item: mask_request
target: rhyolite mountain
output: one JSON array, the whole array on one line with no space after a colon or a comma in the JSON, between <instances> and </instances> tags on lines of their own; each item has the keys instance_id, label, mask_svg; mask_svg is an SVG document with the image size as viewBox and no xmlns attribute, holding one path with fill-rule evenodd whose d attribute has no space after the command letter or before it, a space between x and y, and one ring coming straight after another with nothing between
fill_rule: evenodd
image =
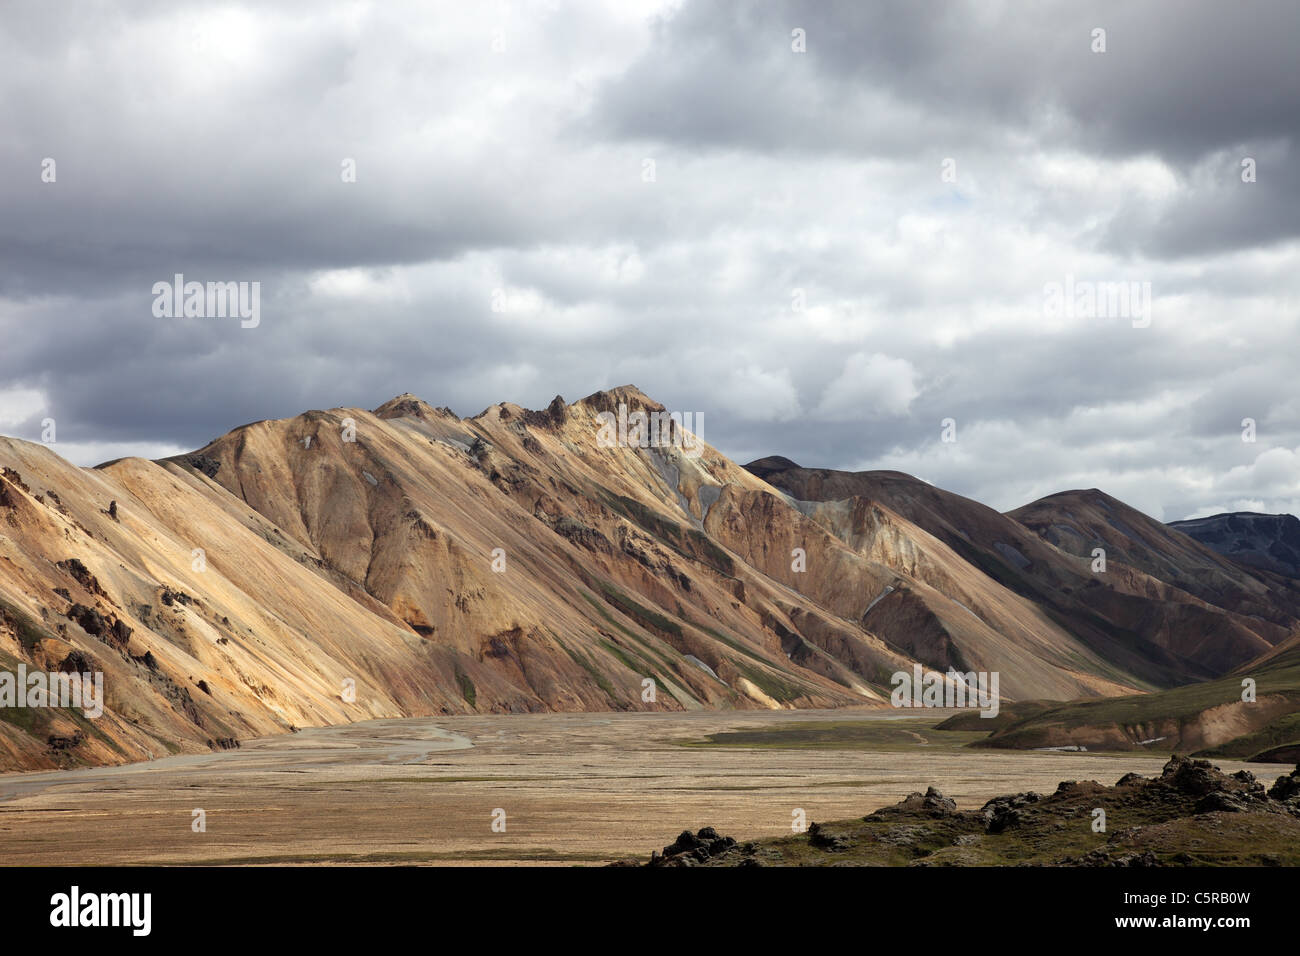
<instances>
[{"instance_id":1,"label":"rhyolite mountain","mask_svg":"<svg viewBox=\"0 0 1300 956\"><path fill-rule=\"evenodd\" d=\"M1104 547L1109 561L1119 561L1213 605L1251 617L1262 618L1288 630L1295 626L1300 604L1300 580L1253 565L1209 547L1196 536L1187 534L1182 523L1162 524L1096 489L1058 493L1012 511L1008 514L1065 552L1080 557L1091 555L1093 547Z\"/></svg>"},{"instance_id":2,"label":"rhyolite mountain","mask_svg":"<svg viewBox=\"0 0 1300 956\"><path fill-rule=\"evenodd\" d=\"M1219 573L1187 564L1194 581L1177 581L1116 557L1105 574L1015 519L902 475L855 476L736 465L711 447L603 447L600 414L619 409L665 410L630 385L534 411L503 402L467 419L404 394L375 409L339 408L242 426L191 453L160 461L127 458L86 469L72 466L44 445L0 438L0 669L101 670L108 702L97 721L71 709L0 708L0 768L11 769L121 762L227 746L308 725L410 715L547 711L888 706L891 673L912 668L998 670L1007 702L1116 697L1217 678L1269 652L1294 630L1296 610L1287 591L1259 593L1227 563Z\"/></svg>"},{"instance_id":3,"label":"rhyolite mountain","mask_svg":"<svg viewBox=\"0 0 1300 956\"><path fill-rule=\"evenodd\" d=\"M881 501L942 539L997 581L1044 606L1087 645L1165 688L1158 670L1177 675L1175 689L1061 703L1021 700L1005 707L985 745L1016 748L1067 747L1114 750L1191 750L1199 753L1293 762L1300 744L1300 581L1254 562L1240 563L1182 532L1183 522L1164 525L1096 489L1060 492L1005 514L897 472L849 472L802 468L785 458L766 458L745 467L789 494L796 506L813 514L831 502ZM1259 540L1278 541L1284 522L1264 522ZM979 730L988 724L960 717L947 726ZM1256 685L1255 700L1242 700L1242 681L1249 677ZM1105 571L1093 571L1098 548L1106 558Z\"/></svg>"},{"instance_id":4,"label":"rhyolite mountain","mask_svg":"<svg viewBox=\"0 0 1300 956\"><path fill-rule=\"evenodd\" d=\"M1096 490L1064 492L1005 514L902 473L884 471L853 473L800 467L785 459L763 459L746 467L788 494L802 510L814 515L850 502L873 502L890 509L947 544L959 556L998 584L1032 602L1095 653L1157 687L1212 678L1262 655L1300 625L1300 587L1297 582L1266 579ZM1106 571L1092 571L1095 548L1105 551Z\"/></svg>"}]
</instances>

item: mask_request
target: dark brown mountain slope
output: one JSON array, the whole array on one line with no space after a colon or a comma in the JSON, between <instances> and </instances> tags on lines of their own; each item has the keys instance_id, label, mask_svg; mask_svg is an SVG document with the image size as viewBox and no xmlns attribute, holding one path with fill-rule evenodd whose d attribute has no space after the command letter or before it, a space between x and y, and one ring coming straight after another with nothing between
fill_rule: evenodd
<instances>
[{"instance_id":1,"label":"dark brown mountain slope","mask_svg":"<svg viewBox=\"0 0 1300 956\"><path fill-rule=\"evenodd\" d=\"M1163 524L1096 489L1084 491L1069 491L1052 495L1007 513L1066 553L1088 558L1096 547L1104 548L1109 562L1122 562L1217 607L1276 624L1277 630L1260 629L1260 635L1273 645L1300 621L1300 583L1242 565L1195 540L1176 525Z\"/></svg>"},{"instance_id":2,"label":"dark brown mountain slope","mask_svg":"<svg viewBox=\"0 0 1300 956\"><path fill-rule=\"evenodd\" d=\"M799 502L820 503L861 499L883 505L946 544L956 554L997 583L1038 605L1051 619L1097 655L1156 687L1212 678L1257 657L1287 634L1286 626L1217 606L1122 562L1109 562L1106 573L1093 573L1090 558L1068 554L1012 517L899 472L849 472L802 468L787 459L771 458L753 462L746 467ZM1269 612L1285 621L1290 608L1284 602ZM809 503L804 510L815 511L817 506Z\"/></svg>"}]
</instances>

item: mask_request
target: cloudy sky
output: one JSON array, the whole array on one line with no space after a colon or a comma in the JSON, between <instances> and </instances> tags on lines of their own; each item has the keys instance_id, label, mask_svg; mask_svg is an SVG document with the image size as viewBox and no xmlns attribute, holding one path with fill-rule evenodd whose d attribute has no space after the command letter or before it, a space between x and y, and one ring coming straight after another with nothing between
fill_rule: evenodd
<instances>
[{"instance_id":1,"label":"cloudy sky","mask_svg":"<svg viewBox=\"0 0 1300 956\"><path fill-rule=\"evenodd\" d=\"M704 437L740 462L778 452L808 466L900 469L1005 510L1061 489L1097 486L1164 520L1237 509L1300 512L1300 71L1295 68L1300 9L1294 2L753 3L716 0L498 3L140 2L69 3L7 2L0 34L0 433L39 441L43 418L57 422L57 451L80 464L194 448L243 422L342 405L373 407L404 390L469 415L503 399L532 407L631 382L672 409L705 413ZM188 280L260 282L260 320L155 317L153 285L179 273ZM1069 282L1151 290L1119 308L1053 308L1051 289ZM956 442L941 441L943 420L955 421Z\"/></svg>"}]
</instances>

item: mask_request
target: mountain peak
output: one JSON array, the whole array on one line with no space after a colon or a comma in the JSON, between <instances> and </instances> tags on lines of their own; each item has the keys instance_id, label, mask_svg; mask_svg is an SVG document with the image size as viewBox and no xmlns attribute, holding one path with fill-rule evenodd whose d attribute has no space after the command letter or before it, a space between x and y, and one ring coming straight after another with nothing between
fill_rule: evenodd
<instances>
[{"instance_id":1,"label":"mountain peak","mask_svg":"<svg viewBox=\"0 0 1300 956\"><path fill-rule=\"evenodd\" d=\"M449 408L443 407L436 409L423 400L408 391L393 398L374 409L373 414L382 419L388 419L404 417L412 417L422 419L451 416L455 417Z\"/></svg>"},{"instance_id":2,"label":"mountain peak","mask_svg":"<svg viewBox=\"0 0 1300 956\"><path fill-rule=\"evenodd\" d=\"M641 409L652 411L665 411L665 407L645 394L636 385L628 384L610 389L598 391L579 400L576 404L598 412L604 411L617 412L618 404L625 404L630 410Z\"/></svg>"},{"instance_id":3,"label":"mountain peak","mask_svg":"<svg viewBox=\"0 0 1300 956\"><path fill-rule=\"evenodd\" d=\"M800 469L800 465L788 458L778 455L773 455L749 462L743 467L752 474L762 479L781 472Z\"/></svg>"}]
</instances>

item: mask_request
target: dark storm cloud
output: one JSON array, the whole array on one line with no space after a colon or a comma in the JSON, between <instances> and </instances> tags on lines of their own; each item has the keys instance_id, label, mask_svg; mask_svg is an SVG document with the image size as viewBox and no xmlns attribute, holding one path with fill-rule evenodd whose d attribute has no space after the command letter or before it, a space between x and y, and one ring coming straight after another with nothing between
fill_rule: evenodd
<instances>
[{"instance_id":1,"label":"dark storm cloud","mask_svg":"<svg viewBox=\"0 0 1300 956\"><path fill-rule=\"evenodd\" d=\"M897 140L872 138L874 116L851 113L849 107L884 97L932 125L972 135L992 123L1005 135L1066 134L1080 147L1117 153L1153 152L1188 162L1218 148L1295 132L1300 95L1300 75L1294 68L1295 38L1300 31L1300 7L1282 0L1221 4L1178 2L997 4L811 3L809 2L692 4L660 24L646 54L606 88L595 118L620 134L698 144L799 150L842 146L858 153L875 143L888 152ZM791 30L805 30L807 53L792 56ZM1092 30L1106 29L1106 52L1092 52ZM914 139L911 148L941 145Z\"/></svg>"},{"instance_id":2,"label":"dark storm cloud","mask_svg":"<svg viewBox=\"0 0 1300 956\"><path fill-rule=\"evenodd\" d=\"M1300 229L1300 181L1287 173L1300 161L1300 71L1295 68L1300 6L1283 0L1222 4L1179 2L1128 3L942 4L931 7L908 3L788 3L691 4L660 26L648 53L606 89L592 116L597 127L617 136L672 143L682 147L831 152L913 159L932 165L941 157L1067 146L1088 153L1112 156L1158 155L1194 183L1168 209L1123 211L1106 241L1128 251L1145 246L1165 256L1247 246L1295 237ZM1264 156L1266 173L1248 190L1242 190L1240 160ZM807 53L791 52L793 29L805 30ZM1092 30L1105 29L1106 52L1093 52Z\"/></svg>"},{"instance_id":3,"label":"dark storm cloud","mask_svg":"<svg viewBox=\"0 0 1300 956\"><path fill-rule=\"evenodd\" d=\"M371 407L404 390L470 415L501 399L535 407L631 381L673 408L706 413L705 438L740 460L779 452L808 465L900 468L1006 509L1069 486L1101 486L1164 518L1257 500L1272 511L1300 507L1300 485L1286 475L1300 445L1300 404L1290 398L1297 375L1296 130L1300 93L1292 52L1300 15L1292 4L683 3L574 3L544 7L437 4L228 3L10 4L0 29L0 419L6 432L37 439L43 417L57 419L61 451L79 461L196 447L239 423L340 404ZM152 285L179 272L189 280L261 282L261 323L154 316ZM1066 279L1151 282L1152 325L1136 329L1127 318L1061 319L1045 312L1044 287ZM943 417L960 422L956 447L938 442ZM1240 442L1241 418L1259 420L1258 444ZM1107 53L1090 52L1092 28L1107 29ZM1242 183L1240 160L1255 158L1258 182ZM793 28L806 30L808 53L790 51ZM944 158L956 159L956 183L939 177ZM41 181L43 159L57 161L56 182ZM340 176L347 158L356 159L356 183Z\"/></svg>"}]
</instances>

